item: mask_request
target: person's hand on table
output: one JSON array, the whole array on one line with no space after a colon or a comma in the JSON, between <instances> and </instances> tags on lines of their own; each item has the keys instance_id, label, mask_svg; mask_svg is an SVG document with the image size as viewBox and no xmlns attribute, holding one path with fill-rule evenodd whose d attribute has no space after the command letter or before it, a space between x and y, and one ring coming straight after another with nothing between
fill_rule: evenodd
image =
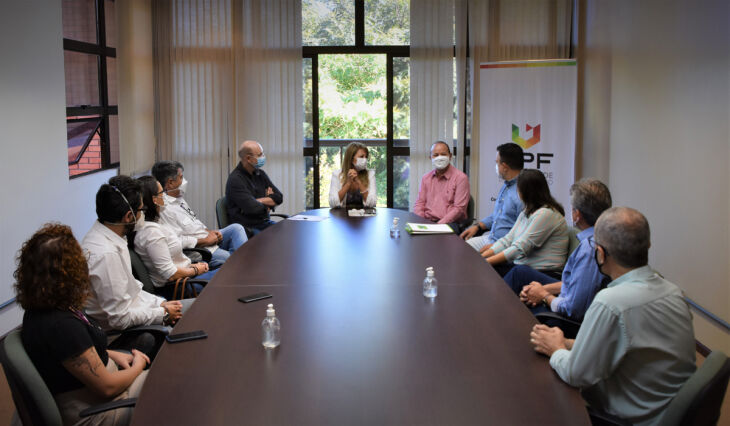
<instances>
[{"instance_id":1,"label":"person's hand on table","mask_svg":"<svg viewBox=\"0 0 730 426\"><path fill-rule=\"evenodd\" d=\"M460 234L460 238L467 240L471 238L477 233L480 228L478 224L476 224L471 226L465 230Z\"/></svg>"},{"instance_id":2,"label":"person's hand on table","mask_svg":"<svg viewBox=\"0 0 730 426\"><path fill-rule=\"evenodd\" d=\"M549 327L543 324L538 324L533 327L533 329L530 335L530 342L533 346L536 352L549 356L559 349L569 349L568 343L561 329L557 327Z\"/></svg>"}]
</instances>

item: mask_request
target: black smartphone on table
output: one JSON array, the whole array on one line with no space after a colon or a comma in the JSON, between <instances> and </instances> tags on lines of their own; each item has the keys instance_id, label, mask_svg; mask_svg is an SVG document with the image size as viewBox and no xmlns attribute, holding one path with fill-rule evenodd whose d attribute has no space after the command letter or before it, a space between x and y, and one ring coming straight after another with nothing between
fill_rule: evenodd
<instances>
[{"instance_id":1,"label":"black smartphone on table","mask_svg":"<svg viewBox=\"0 0 730 426\"><path fill-rule=\"evenodd\" d=\"M238 300L243 303L248 303L273 297L272 295L268 293L263 292L261 293L251 294L251 295L240 297Z\"/></svg>"},{"instance_id":2,"label":"black smartphone on table","mask_svg":"<svg viewBox=\"0 0 730 426\"><path fill-rule=\"evenodd\" d=\"M176 343L194 340L207 338L209 336L202 330L196 330L196 331L174 334L170 334L165 337L168 343Z\"/></svg>"}]
</instances>

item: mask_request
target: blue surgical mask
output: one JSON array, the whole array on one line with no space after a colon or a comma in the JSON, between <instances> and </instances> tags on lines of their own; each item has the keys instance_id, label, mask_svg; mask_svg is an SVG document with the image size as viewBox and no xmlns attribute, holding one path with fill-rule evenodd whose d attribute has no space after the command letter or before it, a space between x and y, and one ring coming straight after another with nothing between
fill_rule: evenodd
<instances>
[{"instance_id":1,"label":"blue surgical mask","mask_svg":"<svg viewBox=\"0 0 730 426\"><path fill-rule=\"evenodd\" d=\"M262 156L257 158L256 168L261 168L265 165L266 159L266 158L263 154Z\"/></svg>"}]
</instances>

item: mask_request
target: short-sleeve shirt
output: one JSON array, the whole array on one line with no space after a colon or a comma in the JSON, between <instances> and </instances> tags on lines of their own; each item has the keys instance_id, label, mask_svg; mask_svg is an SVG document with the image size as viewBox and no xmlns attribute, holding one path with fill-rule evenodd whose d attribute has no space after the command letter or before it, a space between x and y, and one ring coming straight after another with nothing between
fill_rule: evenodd
<instances>
[{"instance_id":1,"label":"short-sleeve shirt","mask_svg":"<svg viewBox=\"0 0 730 426\"><path fill-rule=\"evenodd\" d=\"M90 326L75 316L72 312L54 309L47 310L28 310L24 314L21 336L24 347L30 358L53 395L83 388L84 384L74 377L61 363L81 354L91 347L95 347L100 359L105 366L108 362L107 341L105 333L92 318L88 318L91 324Z\"/></svg>"}]
</instances>

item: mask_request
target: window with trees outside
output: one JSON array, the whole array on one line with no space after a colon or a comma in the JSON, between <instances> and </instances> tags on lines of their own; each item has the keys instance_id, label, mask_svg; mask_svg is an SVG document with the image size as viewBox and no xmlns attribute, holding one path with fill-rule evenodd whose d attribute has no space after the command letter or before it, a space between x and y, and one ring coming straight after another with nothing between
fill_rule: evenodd
<instances>
[{"instance_id":1,"label":"window with trees outside","mask_svg":"<svg viewBox=\"0 0 730 426\"><path fill-rule=\"evenodd\" d=\"M329 207L328 196L333 173L340 168L346 145L354 141L362 143L369 149L368 169L375 169L378 197L377 206L408 209L409 191L410 85L409 49L410 39L410 0L302 0L302 15L304 112L304 155L306 175L305 187L307 208Z\"/></svg>"},{"instance_id":2,"label":"window with trees outside","mask_svg":"<svg viewBox=\"0 0 730 426\"><path fill-rule=\"evenodd\" d=\"M119 160L116 60L116 29L115 2L111 0L63 0L62 7L64 62L66 100L67 146L69 177L75 177L118 166Z\"/></svg>"}]
</instances>

